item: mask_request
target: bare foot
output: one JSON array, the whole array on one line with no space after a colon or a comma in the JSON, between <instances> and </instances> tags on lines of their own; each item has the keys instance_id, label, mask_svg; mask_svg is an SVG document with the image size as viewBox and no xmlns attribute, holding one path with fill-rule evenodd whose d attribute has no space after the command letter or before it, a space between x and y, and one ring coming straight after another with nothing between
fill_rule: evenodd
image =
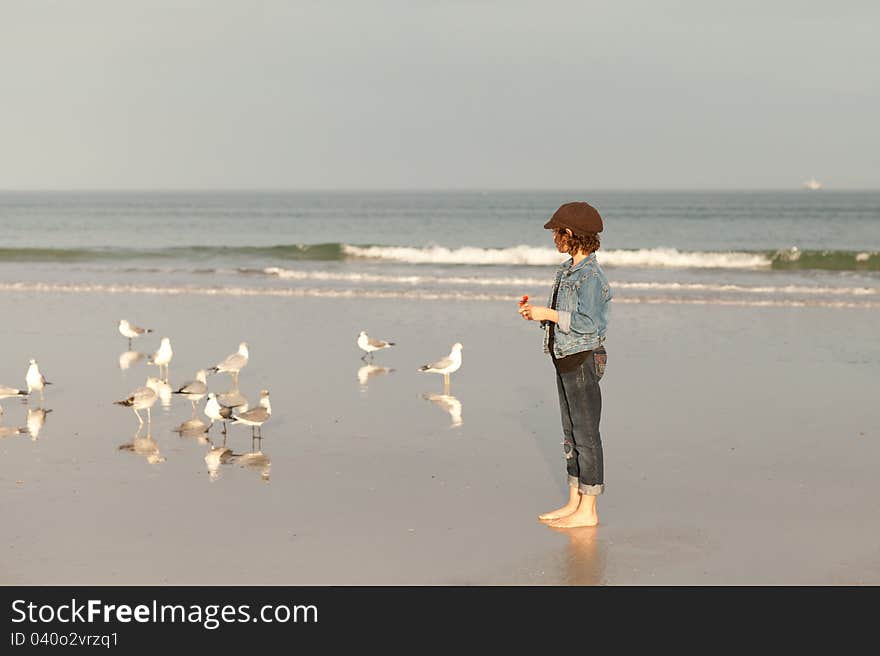
<instances>
[{"instance_id":1,"label":"bare foot","mask_svg":"<svg viewBox=\"0 0 880 656\"><path fill-rule=\"evenodd\" d=\"M539 520L544 521L554 520L568 516L575 512L579 506L577 498L573 503L571 501L564 506L558 509L542 514L538 516Z\"/></svg>"},{"instance_id":2,"label":"bare foot","mask_svg":"<svg viewBox=\"0 0 880 656\"><path fill-rule=\"evenodd\" d=\"M594 509L580 509L572 513L549 522L548 525L555 528L570 528L594 526L598 525L598 516Z\"/></svg>"}]
</instances>

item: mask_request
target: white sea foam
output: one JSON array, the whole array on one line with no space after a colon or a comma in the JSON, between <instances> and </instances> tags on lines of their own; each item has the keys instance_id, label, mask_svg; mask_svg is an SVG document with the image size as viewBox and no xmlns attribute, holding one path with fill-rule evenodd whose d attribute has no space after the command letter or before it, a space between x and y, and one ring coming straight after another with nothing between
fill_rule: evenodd
<instances>
[{"instance_id":1,"label":"white sea foam","mask_svg":"<svg viewBox=\"0 0 880 656\"><path fill-rule=\"evenodd\" d=\"M518 295L481 293L454 291L400 290L287 288L253 288L231 287L217 288L98 284L54 283L20 283L0 283L0 292L139 294L183 296L190 295L248 297L302 297L325 298L434 300L444 301L495 301L512 303L520 299ZM615 298L614 303L639 304L725 305L757 307L811 307L865 309L880 309L880 303L868 301L841 301L822 299L792 299L774 298L762 299L660 295L656 296L621 296Z\"/></svg>"},{"instance_id":2,"label":"white sea foam","mask_svg":"<svg viewBox=\"0 0 880 656\"><path fill-rule=\"evenodd\" d=\"M351 257L417 264L521 265L545 266L558 264L568 257L551 248L520 245L507 248L488 248L466 247L452 249L438 246L421 248L380 246L364 247L345 245L342 252ZM661 268L685 268L762 269L769 268L772 264L769 257L758 253L680 251L673 248L653 248L633 250L599 250L597 258L603 266L614 267Z\"/></svg>"},{"instance_id":3,"label":"white sea foam","mask_svg":"<svg viewBox=\"0 0 880 656\"><path fill-rule=\"evenodd\" d=\"M466 286L489 287L533 287L546 288L553 280L548 277L503 277L479 276L405 275L375 274L355 272L335 272L294 270L270 266L262 271L266 274L286 280L359 283L392 284L413 286L418 285L442 285L450 287ZM669 282L625 282L611 280L611 289L695 292L711 292L757 294L790 294L864 296L880 294L880 288L862 287L841 287L790 285L774 286L770 285L754 286L730 284Z\"/></svg>"},{"instance_id":4,"label":"white sea foam","mask_svg":"<svg viewBox=\"0 0 880 656\"><path fill-rule=\"evenodd\" d=\"M507 248L496 249L490 248L464 247L452 249L438 246L420 248L410 247L375 246L365 247L345 245L342 252L351 257L419 264L526 265L544 266L558 264L566 257L554 249L521 245Z\"/></svg>"}]
</instances>

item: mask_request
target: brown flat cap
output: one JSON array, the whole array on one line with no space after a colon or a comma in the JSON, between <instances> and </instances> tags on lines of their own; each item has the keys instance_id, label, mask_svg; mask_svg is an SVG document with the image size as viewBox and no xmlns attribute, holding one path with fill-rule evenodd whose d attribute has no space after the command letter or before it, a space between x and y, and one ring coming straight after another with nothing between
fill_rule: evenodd
<instances>
[{"instance_id":1,"label":"brown flat cap","mask_svg":"<svg viewBox=\"0 0 880 656\"><path fill-rule=\"evenodd\" d=\"M598 233L602 231L603 227L602 219L597 210L586 202L568 202L559 207L548 222L543 227L547 229L568 228L576 235L583 235L587 233Z\"/></svg>"}]
</instances>

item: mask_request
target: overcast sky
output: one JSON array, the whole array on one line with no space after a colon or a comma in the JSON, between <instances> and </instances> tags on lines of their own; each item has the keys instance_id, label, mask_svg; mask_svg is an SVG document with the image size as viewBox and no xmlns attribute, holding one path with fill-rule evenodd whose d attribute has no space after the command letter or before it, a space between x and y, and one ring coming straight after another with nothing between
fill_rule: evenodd
<instances>
[{"instance_id":1,"label":"overcast sky","mask_svg":"<svg viewBox=\"0 0 880 656\"><path fill-rule=\"evenodd\" d=\"M605 2L417 0L312 1L210 0L0 0L0 189L151 188L432 189L797 188L812 175L831 188L880 188L880 2L614 0Z\"/></svg>"}]
</instances>

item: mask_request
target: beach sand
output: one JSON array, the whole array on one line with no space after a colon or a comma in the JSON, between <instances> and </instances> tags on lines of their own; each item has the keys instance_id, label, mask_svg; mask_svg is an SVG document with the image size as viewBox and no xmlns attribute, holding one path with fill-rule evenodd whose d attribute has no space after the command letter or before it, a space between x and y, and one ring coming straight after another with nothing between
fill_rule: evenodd
<instances>
[{"instance_id":1,"label":"beach sand","mask_svg":"<svg viewBox=\"0 0 880 656\"><path fill-rule=\"evenodd\" d=\"M554 373L541 348L541 329L518 318L515 303L116 294L0 293L0 385L23 385L29 357L36 357L50 385L44 406L52 410L37 440L25 435L0 439L3 541L1 584L676 584L879 584L880 564L877 462L880 458L877 313L872 310L615 303L608 337L608 369L602 382L606 493L599 499L599 527L562 531L538 523L537 514L560 505L567 495ZM252 358L240 377L240 388L254 404L262 387L270 390L274 414L264 427L262 449L272 468L221 465L213 481L203 459L210 445L171 431L190 416L190 403L176 397L168 410L156 403L150 432L164 463L118 448L134 438L138 423L130 409L112 405L158 371L142 362L120 371L118 357L128 346L115 327L121 317L158 331L134 342L134 348L151 353L166 334L172 341L171 384L180 384L248 341ZM446 355L454 341L463 342L463 367L452 376L451 392L461 404L461 421L422 395L443 393L442 376L416 372L419 365ZM359 383L360 353L355 343L361 329L398 345L375 354L374 364L395 369ZM24 425L28 406L5 398L1 426ZM237 454L251 451L250 428L231 426L227 442ZM211 390L227 390L230 377L218 373L208 378ZM223 440L217 425L211 439Z\"/></svg>"}]
</instances>

